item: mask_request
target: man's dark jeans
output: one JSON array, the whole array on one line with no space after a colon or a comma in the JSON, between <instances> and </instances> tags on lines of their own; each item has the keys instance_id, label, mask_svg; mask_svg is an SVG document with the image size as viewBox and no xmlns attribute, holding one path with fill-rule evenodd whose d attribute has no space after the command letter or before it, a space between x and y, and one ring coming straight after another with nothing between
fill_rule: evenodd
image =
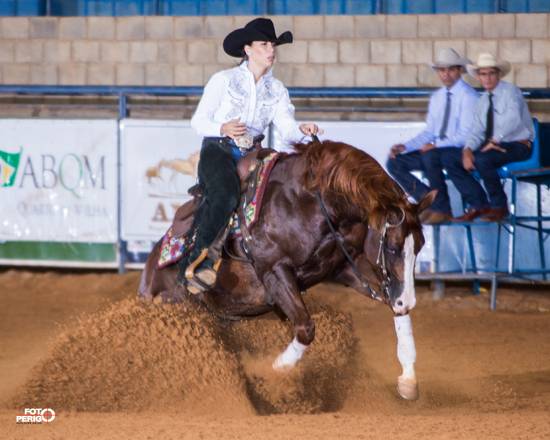
<instances>
[{"instance_id":1,"label":"man's dark jeans","mask_svg":"<svg viewBox=\"0 0 550 440\"><path fill-rule=\"evenodd\" d=\"M431 207L435 211L451 214L451 207L443 170L446 169L448 176L457 188L463 199L470 207L479 209L488 206L487 199L484 190L471 174L462 167L462 149L455 147L438 147L423 153L416 151L399 155L394 159L388 159L387 167L390 173L404 189L408 193L418 202L431 190L437 189L438 193ZM429 187L412 175L410 171L422 171L430 183Z\"/></svg>"},{"instance_id":2,"label":"man's dark jeans","mask_svg":"<svg viewBox=\"0 0 550 440\"><path fill-rule=\"evenodd\" d=\"M481 152L481 149L475 152L475 166L483 180L486 190L489 196L490 206L493 208L507 208L507 198L502 185L500 177L498 173L499 168L509 163L527 160L531 155L531 148L524 144L519 142L511 142L509 143L501 143L500 146L506 150L506 153L495 150L490 150L486 152Z\"/></svg>"}]
</instances>

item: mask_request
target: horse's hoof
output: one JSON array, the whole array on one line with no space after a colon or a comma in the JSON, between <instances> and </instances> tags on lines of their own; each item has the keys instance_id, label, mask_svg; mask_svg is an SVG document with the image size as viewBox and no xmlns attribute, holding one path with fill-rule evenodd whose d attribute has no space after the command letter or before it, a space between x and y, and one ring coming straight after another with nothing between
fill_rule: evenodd
<instances>
[{"instance_id":1,"label":"horse's hoof","mask_svg":"<svg viewBox=\"0 0 550 440\"><path fill-rule=\"evenodd\" d=\"M147 293L147 294L139 292L137 296L137 298L139 301L149 303L153 301L153 297L152 295Z\"/></svg>"},{"instance_id":2,"label":"horse's hoof","mask_svg":"<svg viewBox=\"0 0 550 440\"><path fill-rule=\"evenodd\" d=\"M397 389L398 393L403 399L408 400L417 400L419 396L418 386L416 381L413 379L408 379L400 377L398 379Z\"/></svg>"}]
</instances>

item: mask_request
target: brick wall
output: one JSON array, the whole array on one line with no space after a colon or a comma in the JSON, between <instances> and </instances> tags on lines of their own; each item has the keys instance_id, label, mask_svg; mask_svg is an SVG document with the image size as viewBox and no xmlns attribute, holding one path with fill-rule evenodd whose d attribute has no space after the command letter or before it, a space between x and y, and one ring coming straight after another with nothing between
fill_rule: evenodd
<instances>
[{"instance_id":1,"label":"brick wall","mask_svg":"<svg viewBox=\"0 0 550 440\"><path fill-rule=\"evenodd\" d=\"M474 60L480 51L489 51L513 63L513 71L507 78L522 87L550 87L550 14L514 14L480 15L296 16L273 16L277 31L293 30L295 44L280 47L275 74L289 86L438 86L435 76L428 65L440 48L451 46ZM0 17L0 82L4 84L151 85L202 85L216 71L236 64L235 60L225 55L220 43L227 33L249 21L252 17L208 17L41 17Z\"/></svg>"}]
</instances>

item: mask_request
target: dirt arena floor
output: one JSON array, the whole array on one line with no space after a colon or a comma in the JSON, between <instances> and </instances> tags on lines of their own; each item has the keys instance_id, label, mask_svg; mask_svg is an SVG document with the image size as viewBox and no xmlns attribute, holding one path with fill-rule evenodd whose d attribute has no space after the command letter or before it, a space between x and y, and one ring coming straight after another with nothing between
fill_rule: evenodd
<instances>
[{"instance_id":1,"label":"dirt arena floor","mask_svg":"<svg viewBox=\"0 0 550 440\"><path fill-rule=\"evenodd\" d=\"M269 364L291 339L290 326L273 316L226 324L190 307L144 304L134 299L139 274L81 273L0 269L0 439L349 439L550 439L550 289L499 288L498 312L488 311L488 292L474 297L466 286L449 287L443 300L433 301L427 284L417 286L418 304L412 315L418 355L417 368L421 398L414 403L401 400L394 389L400 369L395 352L395 335L390 310L349 290L325 284L305 294L317 326L317 338L301 364L292 373L276 374ZM31 425L15 424L24 408L54 408L57 417L51 423Z\"/></svg>"}]
</instances>

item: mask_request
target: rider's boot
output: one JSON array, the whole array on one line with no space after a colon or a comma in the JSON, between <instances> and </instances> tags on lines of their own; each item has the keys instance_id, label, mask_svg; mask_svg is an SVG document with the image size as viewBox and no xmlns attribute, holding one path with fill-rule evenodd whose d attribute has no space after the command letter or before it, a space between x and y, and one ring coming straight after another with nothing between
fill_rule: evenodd
<instances>
[{"instance_id":1,"label":"rider's boot","mask_svg":"<svg viewBox=\"0 0 550 440\"><path fill-rule=\"evenodd\" d=\"M222 261L222 252L223 246L232 226L232 220L228 225L219 232L215 240L208 248L204 248L198 253L194 248L188 257L184 276L188 291L194 294L207 290L215 284L217 277L217 273Z\"/></svg>"},{"instance_id":2,"label":"rider's boot","mask_svg":"<svg viewBox=\"0 0 550 440\"><path fill-rule=\"evenodd\" d=\"M185 277L187 284L187 288L190 293L196 294L209 289L214 286L217 278L217 273L214 267L214 263L208 256L208 249L204 248L200 252L197 258L189 263L185 271Z\"/></svg>"},{"instance_id":3,"label":"rider's boot","mask_svg":"<svg viewBox=\"0 0 550 440\"><path fill-rule=\"evenodd\" d=\"M201 250L194 248L190 253L185 260L181 262L178 275L178 282L186 286L187 290L192 294L196 294L209 289L215 284L217 276L217 271L221 263L221 259L215 261L208 256L208 249L204 248Z\"/></svg>"}]
</instances>

